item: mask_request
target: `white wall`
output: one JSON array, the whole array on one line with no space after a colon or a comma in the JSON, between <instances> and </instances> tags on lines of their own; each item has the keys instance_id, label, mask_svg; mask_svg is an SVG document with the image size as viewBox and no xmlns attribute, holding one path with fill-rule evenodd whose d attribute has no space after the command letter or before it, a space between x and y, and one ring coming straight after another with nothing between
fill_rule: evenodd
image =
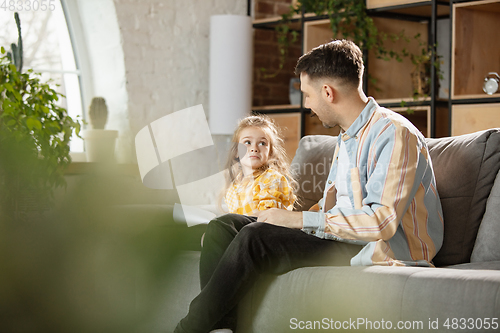
<instances>
[{"instance_id":1,"label":"white wall","mask_svg":"<svg viewBox=\"0 0 500 333\"><path fill-rule=\"evenodd\" d=\"M209 34L210 16L216 14L246 14L246 0L168 0L164 1L146 0L142 1L126 0L114 0L124 50L130 123L133 136L144 126L161 117L176 111L202 103L208 113L209 62Z\"/></svg>"},{"instance_id":2,"label":"white wall","mask_svg":"<svg viewBox=\"0 0 500 333\"><path fill-rule=\"evenodd\" d=\"M151 122L168 114L201 103L208 113L209 59L209 31L211 15L226 14L246 15L248 0L76 0L78 4L92 74L93 96L101 96L106 98L110 115L106 128L120 130L120 135L117 153L118 162L135 164L134 140L136 132Z\"/></svg>"}]
</instances>

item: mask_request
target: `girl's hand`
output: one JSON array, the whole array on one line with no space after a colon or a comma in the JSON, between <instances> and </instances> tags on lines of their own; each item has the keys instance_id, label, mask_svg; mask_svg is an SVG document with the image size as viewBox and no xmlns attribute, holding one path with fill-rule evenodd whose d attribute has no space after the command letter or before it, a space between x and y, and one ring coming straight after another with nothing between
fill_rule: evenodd
<instances>
[{"instance_id":1,"label":"girl's hand","mask_svg":"<svg viewBox=\"0 0 500 333\"><path fill-rule=\"evenodd\" d=\"M276 225L297 229L302 229L303 223L302 212L297 212L280 209L276 208L272 208L267 210L261 211L257 214L257 222L263 222Z\"/></svg>"}]
</instances>

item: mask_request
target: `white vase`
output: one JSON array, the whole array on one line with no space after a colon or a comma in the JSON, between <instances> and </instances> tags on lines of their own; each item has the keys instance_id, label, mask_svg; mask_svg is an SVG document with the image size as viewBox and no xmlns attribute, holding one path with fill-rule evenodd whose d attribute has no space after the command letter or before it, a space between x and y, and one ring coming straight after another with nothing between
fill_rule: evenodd
<instances>
[{"instance_id":1,"label":"white vase","mask_svg":"<svg viewBox=\"0 0 500 333\"><path fill-rule=\"evenodd\" d=\"M115 162L115 147L116 139L118 136L118 130L91 129L93 130L88 130L82 131L81 135L84 140L85 144L85 149L87 158L87 162L96 162L103 163Z\"/></svg>"}]
</instances>

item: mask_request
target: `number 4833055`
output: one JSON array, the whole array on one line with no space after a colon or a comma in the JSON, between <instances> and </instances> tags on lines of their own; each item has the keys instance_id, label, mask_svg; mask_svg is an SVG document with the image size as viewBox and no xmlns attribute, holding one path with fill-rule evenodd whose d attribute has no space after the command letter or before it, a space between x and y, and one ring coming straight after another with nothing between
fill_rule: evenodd
<instances>
[{"instance_id":1,"label":"number 4833055","mask_svg":"<svg viewBox=\"0 0 500 333\"><path fill-rule=\"evenodd\" d=\"M447 318L443 325L444 328L456 330L458 329L462 330L464 329L473 330L490 330L488 329L497 330L499 327L498 318Z\"/></svg>"},{"instance_id":2,"label":"number 4833055","mask_svg":"<svg viewBox=\"0 0 500 333\"><path fill-rule=\"evenodd\" d=\"M26 11L53 11L57 8L55 4L56 0L3 0L0 6L0 10L15 12L15 11L19 12Z\"/></svg>"}]
</instances>

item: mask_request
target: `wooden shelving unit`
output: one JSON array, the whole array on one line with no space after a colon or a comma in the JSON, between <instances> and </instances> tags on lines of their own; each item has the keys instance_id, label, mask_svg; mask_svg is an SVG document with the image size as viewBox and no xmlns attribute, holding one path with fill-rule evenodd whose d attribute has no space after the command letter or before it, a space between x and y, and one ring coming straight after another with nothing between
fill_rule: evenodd
<instances>
[{"instance_id":1,"label":"wooden shelving unit","mask_svg":"<svg viewBox=\"0 0 500 333\"><path fill-rule=\"evenodd\" d=\"M419 33L422 41L434 46L437 41L437 20L450 18L449 30L450 34L450 97L442 99L437 98L436 80L437 74L434 65L431 70L431 94L427 99L412 99L411 72L414 66L409 59L405 59L400 63L393 60L389 61L377 59L371 51L366 56L366 73L377 80L376 87L367 81L365 87L366 94L374 97L378 103L402 114L415 124L426 137L438 137L468 133L492 127L500 127L500 91L490 97L482 91L484 77L490 72L500 72L500 43L497 37L500 30L500 0L465 1L461 0L440 1L436 0L366 0L368 12L379 30L388 33L397 33L404 29L405 35L411 37ZM307 14L295 17L292 29L301 30L303 54L312 48L333 39L328 18ZM254 108L256 112L285 115L300 114L300 132L296 133L296 137L313 134L322 134L337 135L339 130L324 128L317 118L310 116L311 112L298 105L283 105ZM400 41L389 46L394 49L406 48L413 53L418 52L420 47L417 40L412 40L410 44ZM280 18L277 17L253 22L256 29L273 29ZM401 101L406 101L406 106L401 108Z\"/></svg>"},{"instance_id":2,"label":"wooden shelving unit","mask_svg":"<svg viewBox=\"0 0 500 333\"><path fill-rule=\"evenodd\" d=\"M500 127L500 92L490 95L485 94L482 89L485 76L490 72L500 72L500 45L497 32L500 31L500 0L487 0L485 1L454 2L452 18L451 87L450 111L451 123L451 135L457 135L469 133L494 127Z\"/></svg>"},{"instance_id":3,"label":"wooden shelving unit","mask_svg":"<svg viewBox=\"0 0 500 333\"><path fill-rule=\"evenodd\" d=\"M452 54L452 99L490 98L500 97L500 91L491 96L486 95L482 90L484 78L488 72L500 71L500 42L498 35L500 28L500 1L479 1L455 4L453 10L453 29L452 40L454 52Z\"/></svg>"}]
</instances>

